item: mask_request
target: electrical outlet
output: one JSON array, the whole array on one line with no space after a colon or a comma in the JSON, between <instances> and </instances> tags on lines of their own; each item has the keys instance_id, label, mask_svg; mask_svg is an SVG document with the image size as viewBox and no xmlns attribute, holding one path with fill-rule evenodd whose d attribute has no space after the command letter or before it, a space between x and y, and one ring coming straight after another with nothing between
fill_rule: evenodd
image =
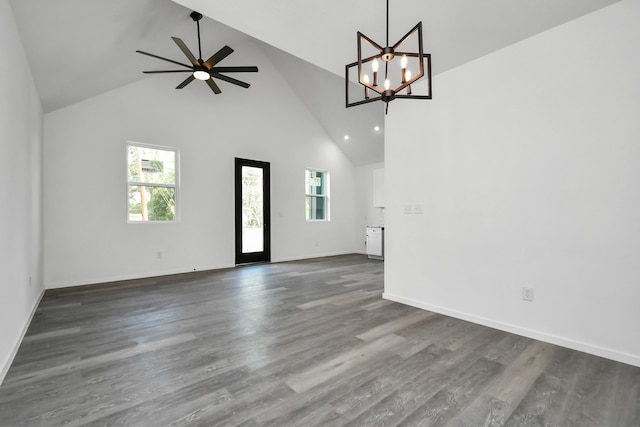
<instances>
[{"instance_id":1,"label":"electrical outlet","mask_svg":"<svg viewBox=\"0 0 640 427\"><path fill-rule=\"evenodd\" d=\"M424 212L424 208L422 204L417 204L413 207L415 215L416 214L423 214Z\"/></svg>"},{"instance_id":2,"label":"electrical outlet","mask_svg":"<svg viewBox=\"0 0 640 427\"><path fill-rule=\"evenodd\" d=\"M413 214L413 206L411 205L404 205L404 214Z\"/></svg>"},{"instance_id":3,"label":"electrical outlet","mask_svg":"<svg viewBox=\"0 0 640 427\"><path fill-rule=\"evenodd\" d=\"M157 254L157 259L161 259L163 258L163 254L162 251L158 251Z\"/></svg>"},{"instance_id":4,"label":"electrical outlet","mask_svg":"<svg viewBox=\"0 0 640 427\"><path fill-rule=\"evenodd\" d=\"M525 301L533 302L534 300L534 288L524 287L522 289L522 300Z\"/></svg>"}]
</instances>

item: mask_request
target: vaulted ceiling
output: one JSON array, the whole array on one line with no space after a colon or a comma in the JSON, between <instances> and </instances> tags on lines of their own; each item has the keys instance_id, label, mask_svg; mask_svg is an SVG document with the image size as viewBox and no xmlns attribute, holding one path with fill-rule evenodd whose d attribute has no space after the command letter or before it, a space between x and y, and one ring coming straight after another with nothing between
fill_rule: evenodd
<instances>
[{"instance_id":1,"label":"vaulted ceiling","mask_svg":"<svg viewBox=\"0 0 640 427\"><path fill-rule=\"evenodd\" d=\"M356 30L382 43L385 38L385 0L326 0L317 2L294 0L46 0L10 0L45 113L49 112L148 77L141 74L141 60L134 50L139 49L170 57L177 56L168 36L179 36L190 44L195 43L195 26L188 16L191 10L197 10L209 18L203 21L203 50L206 43L211 48L254 40L277 67L312 114L356 165L383 161L383 132L373 133L373 125L383 126L383 104L344 109L344 65L356 59ZM390 0L390 40L397 40L420 20L424 26L425 50L433 55L433 72L438 74L543 31L618 1L611 0ZM351 135L349 142L342 139L345 134Z\"/></svg>"}]
</instances>

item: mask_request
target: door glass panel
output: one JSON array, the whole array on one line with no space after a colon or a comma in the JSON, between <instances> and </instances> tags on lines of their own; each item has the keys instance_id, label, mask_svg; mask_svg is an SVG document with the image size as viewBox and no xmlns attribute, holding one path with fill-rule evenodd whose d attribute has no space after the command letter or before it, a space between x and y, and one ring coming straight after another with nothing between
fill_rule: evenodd
<instances>
[{"instance_id":1,"label":"door glass panel","mask_svg":"<svg viewBox=\"0 0 640 427\"><path fill-rule=\"evenodd\" d=\"M249 253L260 252L264 251L263 212L263 169L255 167L242 166L242 253Z\"/></svg>"}]
</instances>

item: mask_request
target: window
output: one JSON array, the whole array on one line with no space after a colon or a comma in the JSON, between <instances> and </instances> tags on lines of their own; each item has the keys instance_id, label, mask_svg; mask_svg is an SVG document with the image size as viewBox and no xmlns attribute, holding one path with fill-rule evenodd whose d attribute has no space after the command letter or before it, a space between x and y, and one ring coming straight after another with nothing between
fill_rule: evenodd
<instances>
[{"instance_id":1,"label":"window","mask_svg":"<svg viewBox=\"0 0 640 427\"><path fill-rule=\"evenodd\" d=\"M325 221L329 220L329 202L328 198L329 192L329 179L328 172L309 169L305 171L305 195L306 221Z\"/></svg>"},{"instance_id":2,"label":"window","mask_svg":"<svg viewBox=\"0 0 640 427\"><path fill-rule=\"evenodd\" d=\"M135 143L127 143L127 217L129 222L152 222L175 221L177 216L176 211L178 167L178 153L175 149Z\"/></svg>"}]
</instances>

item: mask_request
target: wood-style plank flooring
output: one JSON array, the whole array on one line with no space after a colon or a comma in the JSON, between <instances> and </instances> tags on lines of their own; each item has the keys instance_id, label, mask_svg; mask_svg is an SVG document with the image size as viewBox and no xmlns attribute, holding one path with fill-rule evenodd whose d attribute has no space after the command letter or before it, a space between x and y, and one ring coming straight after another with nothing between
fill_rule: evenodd
<instances>
[{"instance_id":1,"label":"wood-style plank flooring","mask_svg":"<svg viewBox=\"0 0 640 427\"><path fill-rule=\"evenodd\" d=\"M232 269L59 290L47 291L0 391L0 426L116 425L139 426L189 425L222 426L406 426L439 425L462 426L640 426L640 368L634 367L381 299L384 264L359 254L321 259L240 267Z\"/></svg>"}]
</instances>

